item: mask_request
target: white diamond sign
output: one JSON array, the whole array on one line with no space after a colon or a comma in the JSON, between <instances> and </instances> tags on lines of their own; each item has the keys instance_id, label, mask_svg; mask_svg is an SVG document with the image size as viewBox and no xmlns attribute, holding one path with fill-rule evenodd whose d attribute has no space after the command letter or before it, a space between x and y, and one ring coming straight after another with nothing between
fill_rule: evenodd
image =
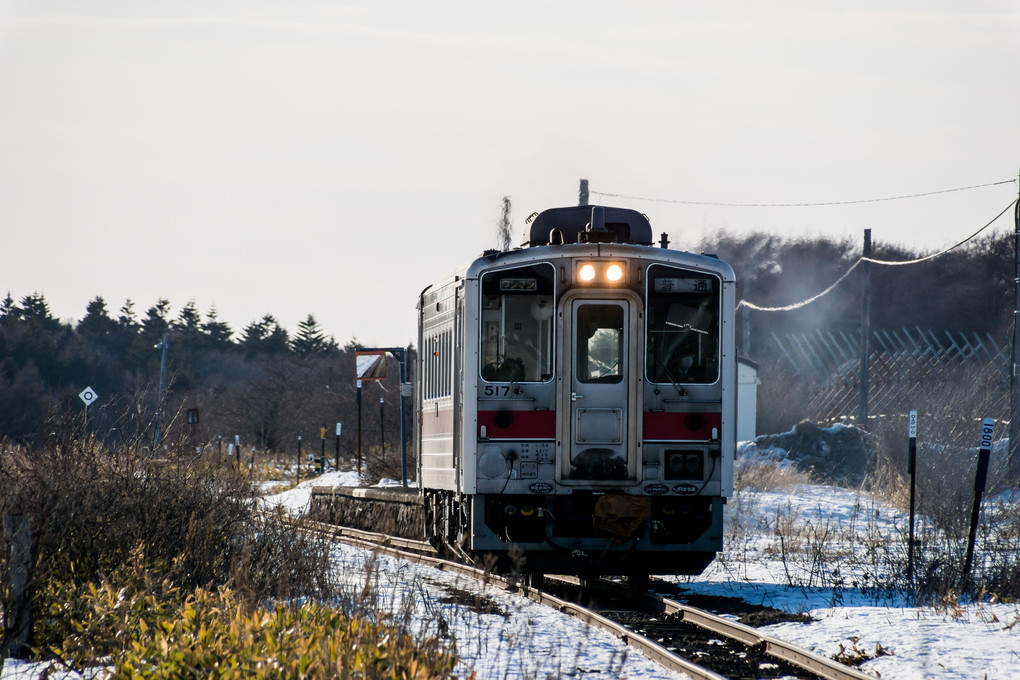
<instances>
[{"instance_id":1,"label":"white diamond sign","mask_svg":"<svg viewBox=\"0 0 1020 680\"><path fill-rule=\"evenodd\" d=\"M87 387L77 396L84 402L86 406L90 405L98 399L98 395L91 387Z\"/></svg>"}]
</instances>

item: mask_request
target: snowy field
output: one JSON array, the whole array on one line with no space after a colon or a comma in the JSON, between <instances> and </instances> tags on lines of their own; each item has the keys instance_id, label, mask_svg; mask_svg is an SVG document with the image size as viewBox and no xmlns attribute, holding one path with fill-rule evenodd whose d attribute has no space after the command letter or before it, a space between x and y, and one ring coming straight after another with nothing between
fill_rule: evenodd
<instances>
[{"instance_id":1,"label":"snowy field","mask_svg":"<svg viewBox=\"0 0 1020 680\"><path fill-rule=\"evenodd\" d=\"M939 607L913 607L895 593L878 595L849 586L839 588L787 587L789 565L754 550L756 518L794 516L819 526L861 521L861 504L866 502L868 520L882 529L894 530L903 517L853 491L825 486L803 486L776 492L743 492L730 502L730 529L741 545L727 545L741 556L756 554L756 560L741 559L731 552L713 564L703 575L678 581L692 593L735 597L787 611L810 614L814 623L781 623L762 629L772 636L797 643L824 656L860 651L872 658L859 667L868 674L887 679L1008 680L1020 675L1020 604L951 602ZM546 609L526 599L437 570L377 556L356 548L338 547L333 560L338 574L354 593L369 590L374 604L406 621L414 632L449 636L462 660L458 672L463 678L475 673L478 680L521 680L557 678L676 678L606 634L591 630L571 618ZM299 514L307 508L312 485L356 485L359 481L353 473L330 473L265 500ZM4 680L38 678L39 668L7 661L0 679Z\"/></svg>"},{"instance_id":2,"label":"snowy field","mask_svg":"<svg viewBox=\"0 0 1020 680\"><path fill-rule=\"evenodd\" d=\"M1009 680L1020 676L1020 604L951 602L939 607L912 607L899 595L866 593L853 587L833 588L788 587L783 565L777 560L736 561L730 556L712 564L704 574L680 584L698 594L731 596L795 613L807 613L817 621L810 623L784 623L762 628L768 635L798 644L827 658L855 648L873 657L879 649L883 654L860 665L860 669L877 677L898 679ZM754 498L742 500L763 516L796 515L819 526L860 520L861 495L853 490L822 486L805 486L781 492L742 492ZM872 510L881 505L869 502L869 519L892 531L906 526L906 519L893 509ZM731 508L742 504L731 501Z\"/></svg>"},{"instance_id":3,"label":"snowy field","mask_svg":"<svg viewBox=\"0 0 1020 680\"><path fill-rule=\"evenodd\" d=\"M681 579L679 584L693 593L734 597L795 613L809 613L813 623L783 623L763 628L768 635L796 643L826 657L857 649L873 658L859 667L867 673L886 679L1010 680L1020 676L1020 604L952 603L939 607L912 607L901 596L867 594L850 586L839 589L788 587L784 564L777 560L742 561L728 555L697 578ZM525 599L493 591L484 593L510 613L509 618L479 613L452 604L444 615L456 634L464 671L477 670L479 679L492 678L596 677L659 678L670 675L606 635L586 631L569 617L542 610ZM902 514L847 489L824 486L803 486L776 492L745 492L729 503L731 530L739 523L744 534L754 531L755 519L731 512L741 507L759 517L796 516L819 527L867 521L876 524L876 531L894 532L906 525ZM392 591L419 598L424 611L435 606L452 576L421 567L396 567L379 560L381 583L393 583ZM308 505L311 485L356 485L357 479L348 472L311 481L271 499L299 513ZM455 579L456 587L473 588L471 584ZM388 570L399 569L396 578Z\"/></svg>"}]
</instances>

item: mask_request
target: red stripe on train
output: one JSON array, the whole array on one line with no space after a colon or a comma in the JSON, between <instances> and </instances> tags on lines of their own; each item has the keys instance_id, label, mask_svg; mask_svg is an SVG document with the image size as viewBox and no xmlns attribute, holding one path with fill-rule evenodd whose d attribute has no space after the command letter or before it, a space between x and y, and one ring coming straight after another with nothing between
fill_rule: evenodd
<instances>
[{"instance_id":1,"label":"red stripe on train","mask_svg":"<svg viewBox=\"0 0 1020 680\"><path fill-rule=\"evenodd\" d=\"M485 426L487 439L554 439L556 428L556 412L551 410L533 411L478 411L479 436L481 436L481 428Z\"/></svg>"},{"instance_id":2,"label":"red stripe on train","mask_svg":"<svg viewBox=\"0 0 1020 680\"><path fill-rule=\"evenodd\" d=\"M712 428L716 429L717 437L721 426L721 413L645 412L643 416L643 436L645 440L664 440L668 441L683 440L710 440L712 435Z\"/></svg>"}]
</instances>

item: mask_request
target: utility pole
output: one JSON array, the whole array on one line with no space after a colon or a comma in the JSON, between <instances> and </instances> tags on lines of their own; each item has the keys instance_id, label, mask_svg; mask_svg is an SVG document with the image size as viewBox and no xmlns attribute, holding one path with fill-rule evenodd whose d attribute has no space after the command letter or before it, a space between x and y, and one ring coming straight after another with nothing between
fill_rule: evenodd
<instances>
[{"instance_id":1,"label":"utility pole","mask_svg":"<svg viewBox=\"0 0 1020 680\"><path fill-rule=\"evenodd\" d=\"M362 447L362 379L356 379L356 397L358 425L357 444L357 462L356 469L360 479L363 458Z\"/></svg>"},{"instance_id":2,"label":"utility pole","mask_svg":"<svg viewBox=\"0 0 1020 680\"><path fill-rule=\"evenodd\" d=\"M860 396L858 422L858 427L866 428L869 414L868 398L869 394L870 317L871 295L870 263L866 260L872 256L871 229L865 229L864 234L862 272L861 276L862 286L861 337L860 372Z\"/></svg>"},{"instance_id":3,"label":"utility pole","mask_svg":"<svg viewBox=\"0 0 1020 680\"><path fill-rule=\"evenodd\" d=\"M579 189L579 206L585 206L589 205L589 187L587 179L581 179Z\"/></svg>"},{"instance_id":4,"label":"utility pole","mask_svg":"<svg viewBox=\"0 0 1020 680\"><path fill-rule=\"evenodd\" d=\"M154 347L162 350L160 376L154 438L153 447L153 453L161 445L161 423L166 381L166 375L168 344L168 336L164 335L161 342Z\"/></svg>"},{"instance_id":5,"label":"utility pole","mask_svg":"<svg viewBox=\"0 0 1020 680\"><path fill-rule=\"evenodd\" d=\"M384 411L385 401L383 397L379 397L380 419L380 430L381 452L381 456L385 458L385 442Z\"/></svg>"},{"instance_id":6,"label":"utility pole","mask_svg":"<svg viewBox=\"0 0 1020 680\"><path fill-rule=\"evenodd\" d=\"M1010 421L1008 431L1009 440L1008 447L1008 468L1014 480L1020 475L1020 374L1020 365L1020 333L1018 333L1018 323L1020 323L1020 196L1014 206L1015 227L1014 231L1015 287L1014 310L1010 367Z\"/></svg>"}]
</instances>

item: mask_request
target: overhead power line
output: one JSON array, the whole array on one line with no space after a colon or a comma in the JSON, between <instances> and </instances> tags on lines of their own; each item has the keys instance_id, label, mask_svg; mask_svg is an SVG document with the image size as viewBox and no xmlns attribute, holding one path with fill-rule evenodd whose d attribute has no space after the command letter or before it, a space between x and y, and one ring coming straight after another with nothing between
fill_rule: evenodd
<instances>
[{"instance_id":1,"label":"overhead power line","mask_svg":"<svg viewBox=\"0 0 1020 680\"><path fill-rule=\"evenodd\" d=\"M1020 209L1020 200L1015 199L1009 204L1002 211L974 233L961 241L943 250L928 256L906 261L892 261L861 257L856 260L835 282L819 293L809 298L796 303L778 307L764 307L742 300L737 304L738 308L742 306L757 311L773 312L778 311L792 311L806 306L827 295L837 288L853 271L857 266L866 261L878 265L899 266L917 264L931 260L948 253L964 245L975 238L993 224L1007 212L1016 206Z\"/></svg>"},{"instance_id":2,"label":"overhead power line","mask_svg":"<svg viewBox=\"0 0 1020 680\"><path fill-rule=\"evenodd\" d=\"M605 197L654 202L690 205L725 207L812 207L837 206L881 202L923 197L1017 183L1018 179L1010 179L997 182L919 193L877 198L840 201L788 203L737 203L701 201L644 197L593 190L589 193Z\"/></svg>"}]
</instances>

